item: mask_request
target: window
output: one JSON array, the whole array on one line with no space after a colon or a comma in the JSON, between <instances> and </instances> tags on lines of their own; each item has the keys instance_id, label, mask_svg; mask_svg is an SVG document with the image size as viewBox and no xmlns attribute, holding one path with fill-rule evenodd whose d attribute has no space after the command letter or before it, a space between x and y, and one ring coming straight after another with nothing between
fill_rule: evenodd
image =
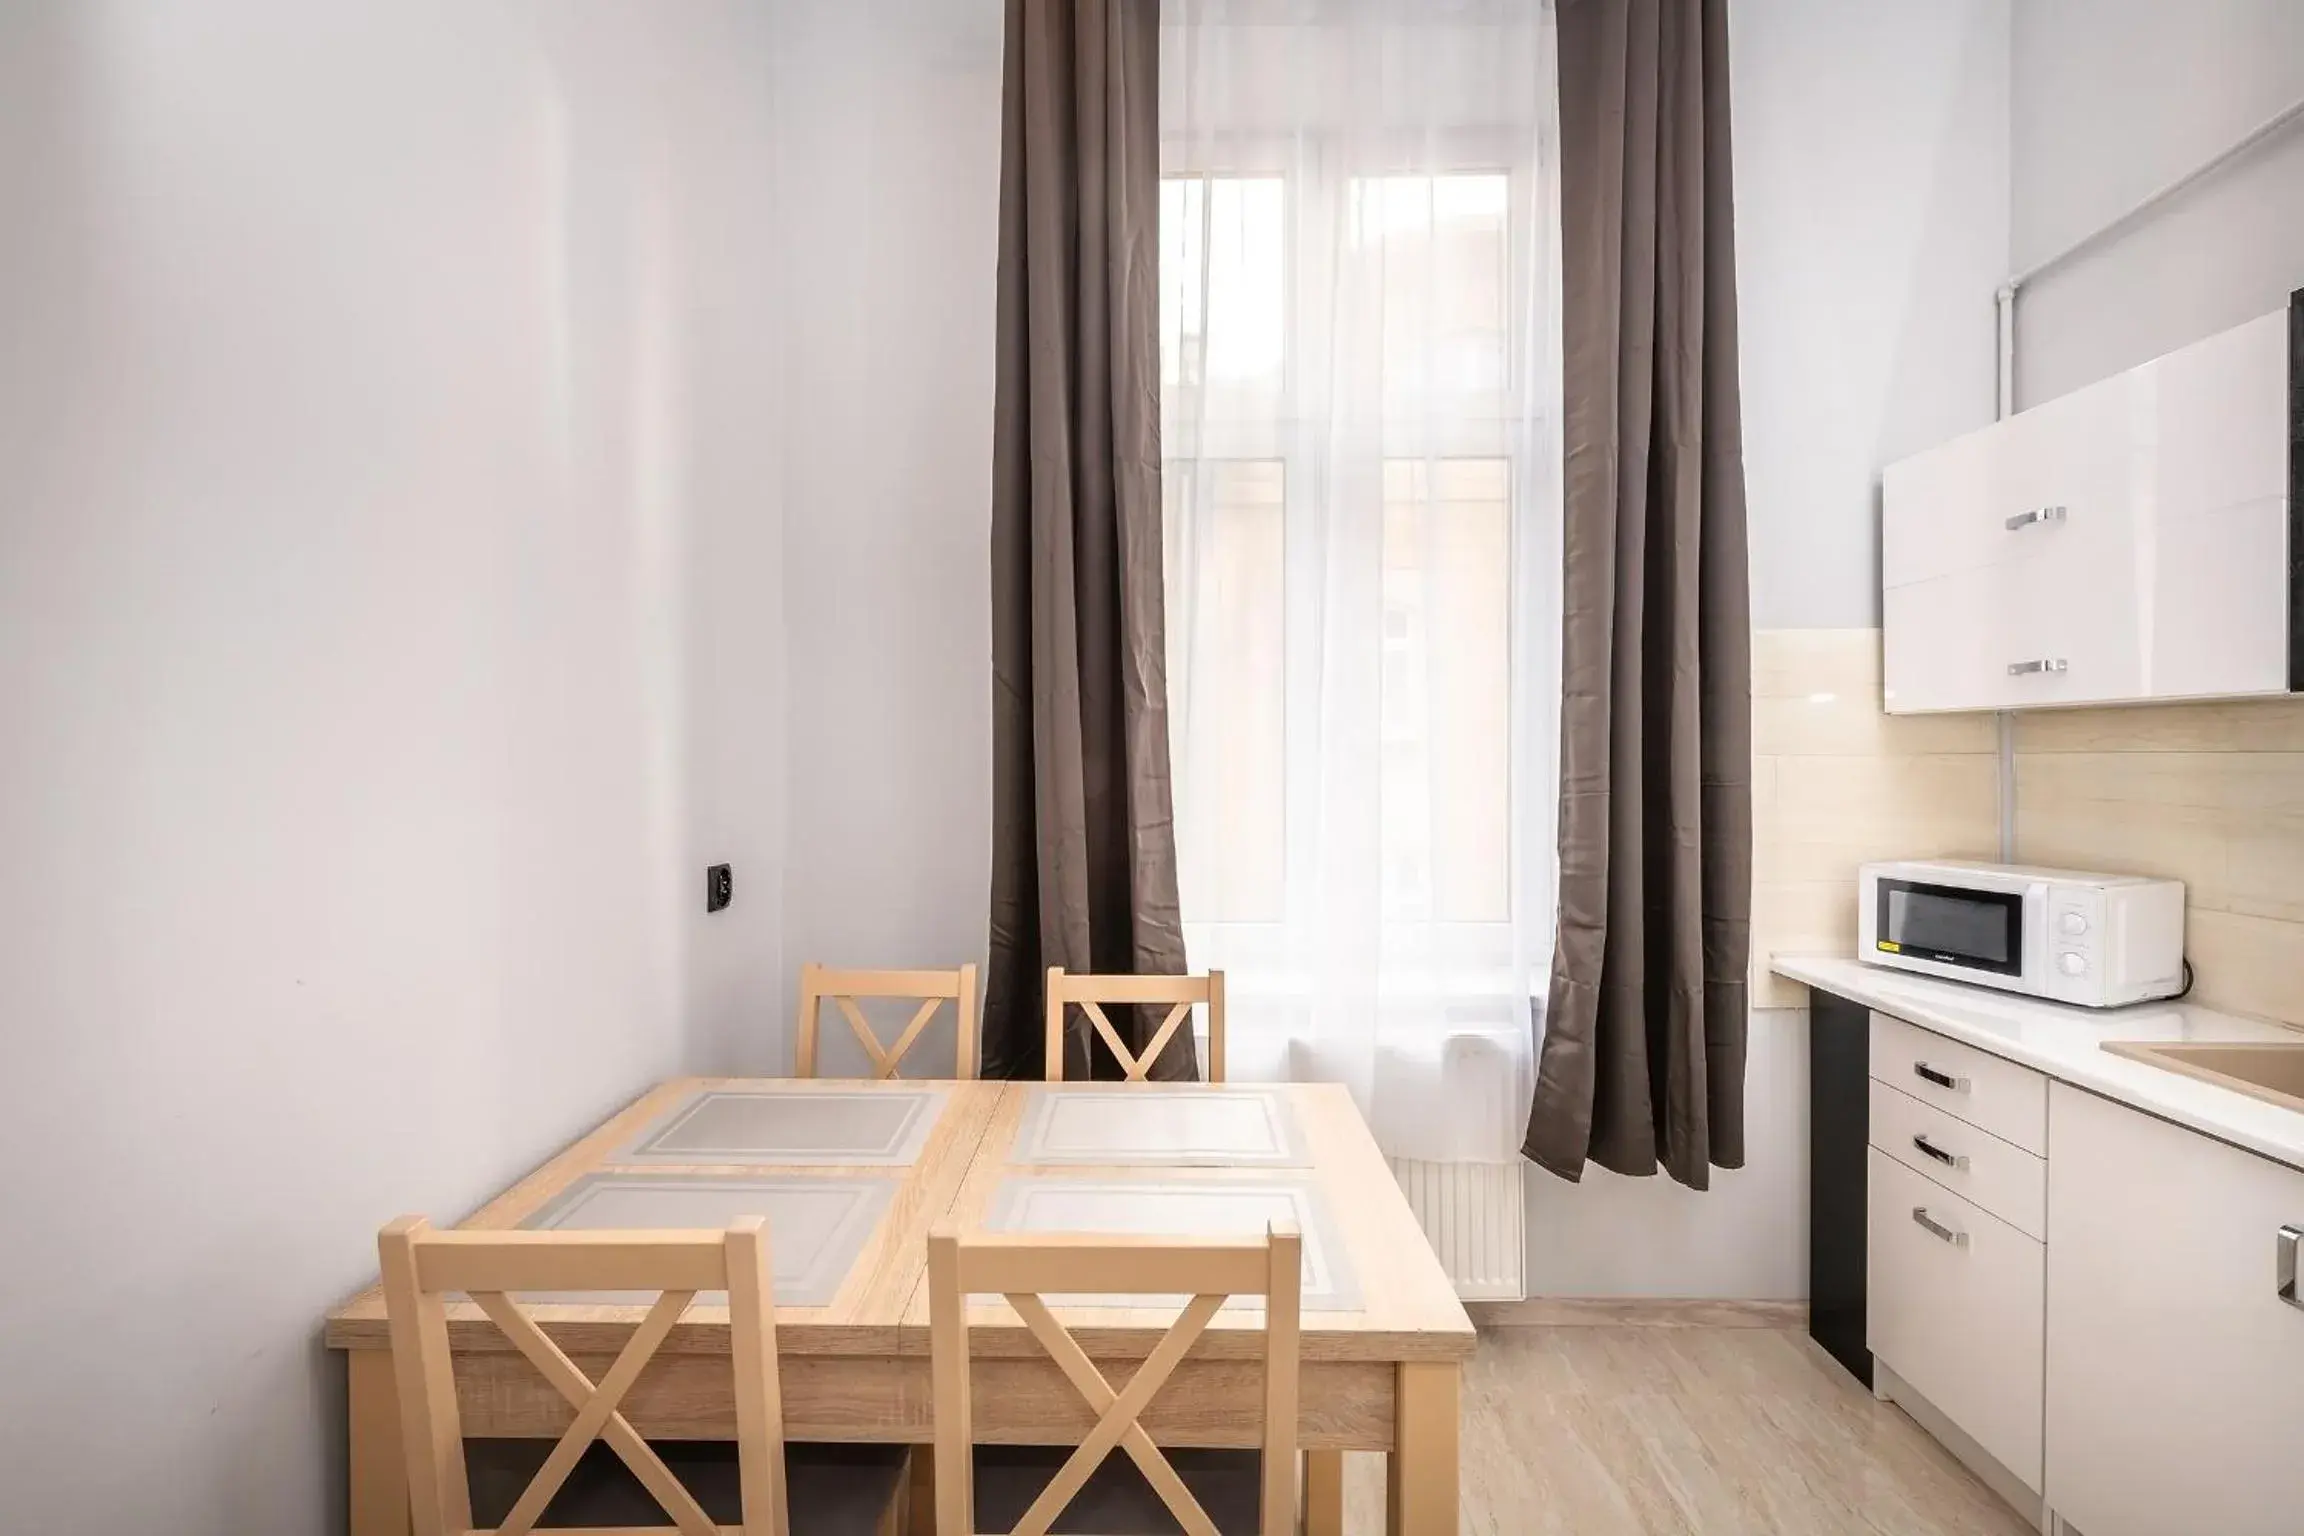
<instances>
[{"instance_id":1,"label":"window","mask_svg":"<svg viewBox=\"0 0 2304 1536\"><path fill-rule=\"evenodd\" d=\"M1182 920L1191 964L1226 970L1231 1074L1347 1083L1387 1152L1420 1160L1515 1159L1534 1083L1533 1018L1552 944L1558 666L1558 373L1552 23L1548 0L1357 0L1351 5L1162 0L1159 309L1169 700Z\"/></svg>"},{"instance_id":2,"label":"window","mask_svg":"<svg viewBox=\"0 0 2304 1536\"><path fill-rule=\"evenodd\" d=\"M1382 915L1391 924L1505 924L1512 918L1512 674L1515 463L1530 441L1512 373L1512 173L1492 167L1434 175L1176 174L1162 179L1160 282L1171 698L1185 917L1194 924L1278 924L1316 904L1304 884L1335 864L1317 845L1338 811L1333 792L1356 775L1308 758L1366 749ZM1371 704L1363 741L1354 743L1353 712L1332 694L1356 687ZM1291 242L1290 231L1326 224L1343 238ZM1291 805L1290 785L1314 804Z\"/></svg>"},{"instance_id":3,"label":"window","mask_svg":"<svg viewBox=\"0 0 2304 1536\"><path fill-rule=\"evenodd\" d=\"M1382 792L1386 916L1398 920L1502 923L1509 918L1509 674L1510 464L1505 459L1391 460L1384 465L1383 573Z\"/></svg>"}]
</instances>

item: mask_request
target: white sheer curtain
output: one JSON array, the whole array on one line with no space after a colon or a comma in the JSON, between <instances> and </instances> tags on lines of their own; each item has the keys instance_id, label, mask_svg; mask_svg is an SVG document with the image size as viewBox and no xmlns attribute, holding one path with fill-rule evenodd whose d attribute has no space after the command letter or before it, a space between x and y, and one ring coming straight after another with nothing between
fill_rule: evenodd
<instances>
[{"instance_id":1,"label":"white sheer curtain","mask_svg":"<svg viewBox=\"0 0 2304 1536\"><path fill-rule=\"evenodd\" d=\"M1542 1005L1554 926L1558 681L1559 356L1552 18L1547 0L1163 0L1161 302L1170 694L1184 916L1193 965L1227 970L1232 1074L1348 1083L1391 1154L1440 1162L1515 1158L1534 1082L1532 1011Z\"/></svg>"}]
</instances>

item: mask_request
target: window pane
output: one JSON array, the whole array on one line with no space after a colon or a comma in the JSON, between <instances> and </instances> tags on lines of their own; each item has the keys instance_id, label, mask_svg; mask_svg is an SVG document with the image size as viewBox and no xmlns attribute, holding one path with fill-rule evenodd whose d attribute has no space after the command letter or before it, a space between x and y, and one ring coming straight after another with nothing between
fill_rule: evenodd
<instances>
[{"instance_id":1,"label":"window pane","mask_svg":"<svg viewBox=\"0 0 2304 1536\"><path fill-rule=\"evenodd\" d=\"M1501 389L1505 380L1509 179L1502 172L1435 176L1395 176L1356 179L1352 187L1352 256L1364 269L1360 288L1381 305L1385 385L1388 396L1431 390L1468 391Z\"/></svg>"},{"instance_id":2,"label":"window pane","mask_svg":"<svg viewBox=\"0 0 2304 1536\"><path fill-rule=\"evenodd\" d=\"M1164 385L1278 395L1284 359L1284 184L1280 178L1164 178L1161 184L1161 342Z\"/></svg>"},{"instance_id":3,"label":"window pane","mask_svg":"<svg viewBox=\"0 0 2304 1536\"><path fill-rule=\"evenodd\" d=\"M1382 744L1382 827L1386 916L1407 920L1504 921L1509 917L1509 744L1510 470L1503 459L1387 460L1384 470Z\"/></svg>"},{"instance_id":4,"label":"window pane","mask_svg":"<svg viewBox=\"0 0 2304 1536\"><path fill-rule=\"evenodd\" d=\"M1285 471L1278 461L1174 461L1164 469L1168 555L1169 700L1175 764L1180 873L1184 909L1196 921L1278 921L1283 914L1285 862Z\"/></svg>"}]
</instances>

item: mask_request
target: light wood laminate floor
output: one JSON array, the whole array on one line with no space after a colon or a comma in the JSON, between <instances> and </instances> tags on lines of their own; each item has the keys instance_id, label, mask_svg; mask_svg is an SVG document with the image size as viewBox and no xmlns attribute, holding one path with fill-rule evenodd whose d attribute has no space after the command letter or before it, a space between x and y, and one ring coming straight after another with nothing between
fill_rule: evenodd
<instances>
[{"instance_id":1,"label":"light wood laminate floor","mask_svg":"<svg viewBox=\"0 0 2304 1536\"><path fill-rule=\"evenodd\" d=\"M2032 1529L1894 1406L1877 1401L1813 1348L1802 1333L1771 1328L1485 1326L1463 1380L1463 1531L1469 1536L1798 1533L1802 1536L2028 1536ZM1352 1536L1384 1530L1385 1489L1382 1457L1350 1454L1346 1470L1346 1531Z\"/></svg>"}]
</instances>

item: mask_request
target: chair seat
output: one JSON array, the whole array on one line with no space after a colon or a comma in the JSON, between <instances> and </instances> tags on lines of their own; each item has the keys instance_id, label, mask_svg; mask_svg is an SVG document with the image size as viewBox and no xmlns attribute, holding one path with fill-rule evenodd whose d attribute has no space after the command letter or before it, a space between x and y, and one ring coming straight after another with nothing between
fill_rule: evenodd
<instances>
[{"instance_id":1,"label":"chair seat","mask_svg":"<svg viewBox=\"0 0 2304 1536\"><path fill-rule=\"evenodd\" d=\"M875 1536L908 1471L908 1446L789 1443L785 1447L788 1501L792 1536ZM669 1525L670 1517L607 1444L595 1441L547 1507L539 1528ZM466 1458L475 1522L484 1530L500 1524L550 1451L552 1442L538 1439L467 1440ZM742 1522L739 1465L734 1442L651 1441L652 1447L715 1523L729 1527Z\"/></svg>"},{"instance_id":2,"label":"chair seat","mask_svg":"<svg viewBox=\"0 0 2304 1536\"><path fill-rule=\"evenodd\" d=\"M1113 1451L1052 1525L1053 1536L1169 1536L1183 1529L1125 1451ZM1262 1455L1258 1450L1166 1449L1165 1455L1223 1536L1259 1536ZM980 1446L975 1449L975 1520L980 1531L1010 1531L1073 1452L1071 1447Z\"/></svg>"}]
</instances>

